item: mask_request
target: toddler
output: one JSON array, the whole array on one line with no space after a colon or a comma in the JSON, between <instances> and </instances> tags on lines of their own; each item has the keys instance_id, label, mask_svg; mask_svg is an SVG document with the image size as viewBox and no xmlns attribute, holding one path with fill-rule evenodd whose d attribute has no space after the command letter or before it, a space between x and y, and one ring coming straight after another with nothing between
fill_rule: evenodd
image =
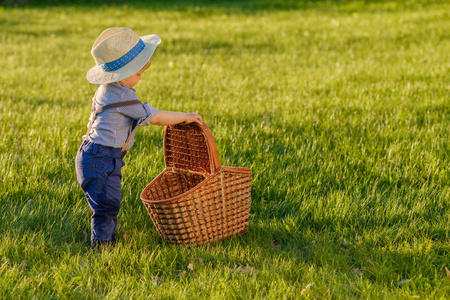
<instances>
[{"instance_id":1,"label":"toddler","mask_svg":"<svg viewBox=\"0 0 450 300\"><path fill-rule=\"evenodd\" d=\"M202 124L202 117L197 113L188 113L165 111L160 111L146 103L141 103L133 88L141 79L142 73L150 67L153 53L161 41L160 37L154 34L140 37L129 28L116 27L107 29L98 37L93 46L91 52L96 62L95 66L88 71L87 78L89 82L100 85L93 99L91 116L89 120L88 130L76 155L76 166L77 180L83 190L88 203L93 212L91 219L91 247L96 248L104 244L115 244L117 217L120 210L121 200L121 169L124 165L124 156L134 143L134 137L137 126L160 125L171 125L184 122L188 123L195 122Z\"/></svg>"}]
</instances>

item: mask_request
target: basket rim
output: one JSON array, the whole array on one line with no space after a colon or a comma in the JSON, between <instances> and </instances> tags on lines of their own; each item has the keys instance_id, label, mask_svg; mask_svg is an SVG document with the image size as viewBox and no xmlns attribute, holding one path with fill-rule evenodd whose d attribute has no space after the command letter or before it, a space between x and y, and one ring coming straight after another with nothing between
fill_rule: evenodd
<instances>
[{"instance_id":1,"label":"basket rim","mask_svg":"<svg viewBox=\"0 0 450 300\"><path fill-rule=\"evenodd\" d=\"M212 174L206 177L198 184L192 188L187 191L180 194L176 196L160 200L149 200L144 198L145 192L152 186L157 183L162 176L167 172L182 171L186 171L186 170L171 168L166 168L153 180L144 188L140 195L141 201L147 204L159 204L172 202L176 201L181 198L182 198L205 185L216 176L223 172L229 172L245 174L250 175L252 174L251 168L237 167L221 166Z\"/></svg>"},{"instance_id":2,"label":"basket rim","mask_svg":"<svg viewBox=\"0 0 450 300\"><path fill-rule=\"evenodd\" d=\"M168 154L167 145L168 135L172 128L182 126L188 126L192 127L193 126L197 126L200 132L204 136L207 145L210 163L211 169L209 172L205 170L205 174L212 174L221 167L219 156L214 138L210 130L207 125L203 122L202 124L194 123L181 123L170 125L165 127L163 143L164 151L164 161L166 169L173 168L170 164L169 166L167 160ZM186 171L190 171L187 168Z\"/></svg>"}]
</instances>

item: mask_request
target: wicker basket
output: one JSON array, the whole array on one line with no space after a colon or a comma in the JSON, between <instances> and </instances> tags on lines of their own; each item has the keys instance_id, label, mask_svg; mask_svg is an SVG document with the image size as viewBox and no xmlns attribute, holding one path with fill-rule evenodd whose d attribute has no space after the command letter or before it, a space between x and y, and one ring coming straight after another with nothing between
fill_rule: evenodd
<instances>
[{"instance_id":1,"label":"wicker basket","mask_svg":"<svg viewBox=\"0 0 450 300\"><path fill-rule=\"evenodd\" d=\"M246 232L248 228L249 216L251 201L251 180L252 174L249 168L228 167L220 166L219 158L213 137L207 125L189 124L180 124L166 127L164 136L165 168L141 193L141 198L152 220L163 239L170 243L183 244L205 244L235 236Z\"/></svg>"}]
</instances>

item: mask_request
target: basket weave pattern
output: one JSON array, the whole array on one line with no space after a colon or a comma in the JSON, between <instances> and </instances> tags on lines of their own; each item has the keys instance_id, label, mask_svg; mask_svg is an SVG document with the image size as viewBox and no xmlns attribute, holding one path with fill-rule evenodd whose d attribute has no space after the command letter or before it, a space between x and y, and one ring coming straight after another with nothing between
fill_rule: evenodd
<instances>
[{"instance_id":1,"label":"basket weave pattern","mask_svg":"<svg viewBox=\"0 0 450 300\"><path fill-rule=\"evenodd\" d=\"M227 167L221 167L213 138L207 127L194 124L178 125L166 128L164 141L166 168L142 191L141 198L148 212L160 235L168 242L179 244L205 244L224 239L247 232L251 200L251 170L247 168Z\"/></svg>"}]
</instances>

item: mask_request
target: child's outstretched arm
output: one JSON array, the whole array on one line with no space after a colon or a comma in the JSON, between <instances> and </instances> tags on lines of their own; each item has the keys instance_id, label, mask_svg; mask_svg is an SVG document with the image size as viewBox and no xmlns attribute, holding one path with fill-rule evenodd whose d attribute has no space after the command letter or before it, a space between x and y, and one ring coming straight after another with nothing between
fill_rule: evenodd
<instances>
[{"instance_id":1,"label":"child's outstretched arm","mask_svg":"<svg viewBox=\"0 0 450 300\"><path fill-rule=\"evenodd\" d=\"M150 121L151 124L156 125L172 125L180 123L189 123L196 122L202 126L203 122L202 118L197 112L191 113L187 113L168 111L159 111Z\"/></svg>"}]
</instances>

